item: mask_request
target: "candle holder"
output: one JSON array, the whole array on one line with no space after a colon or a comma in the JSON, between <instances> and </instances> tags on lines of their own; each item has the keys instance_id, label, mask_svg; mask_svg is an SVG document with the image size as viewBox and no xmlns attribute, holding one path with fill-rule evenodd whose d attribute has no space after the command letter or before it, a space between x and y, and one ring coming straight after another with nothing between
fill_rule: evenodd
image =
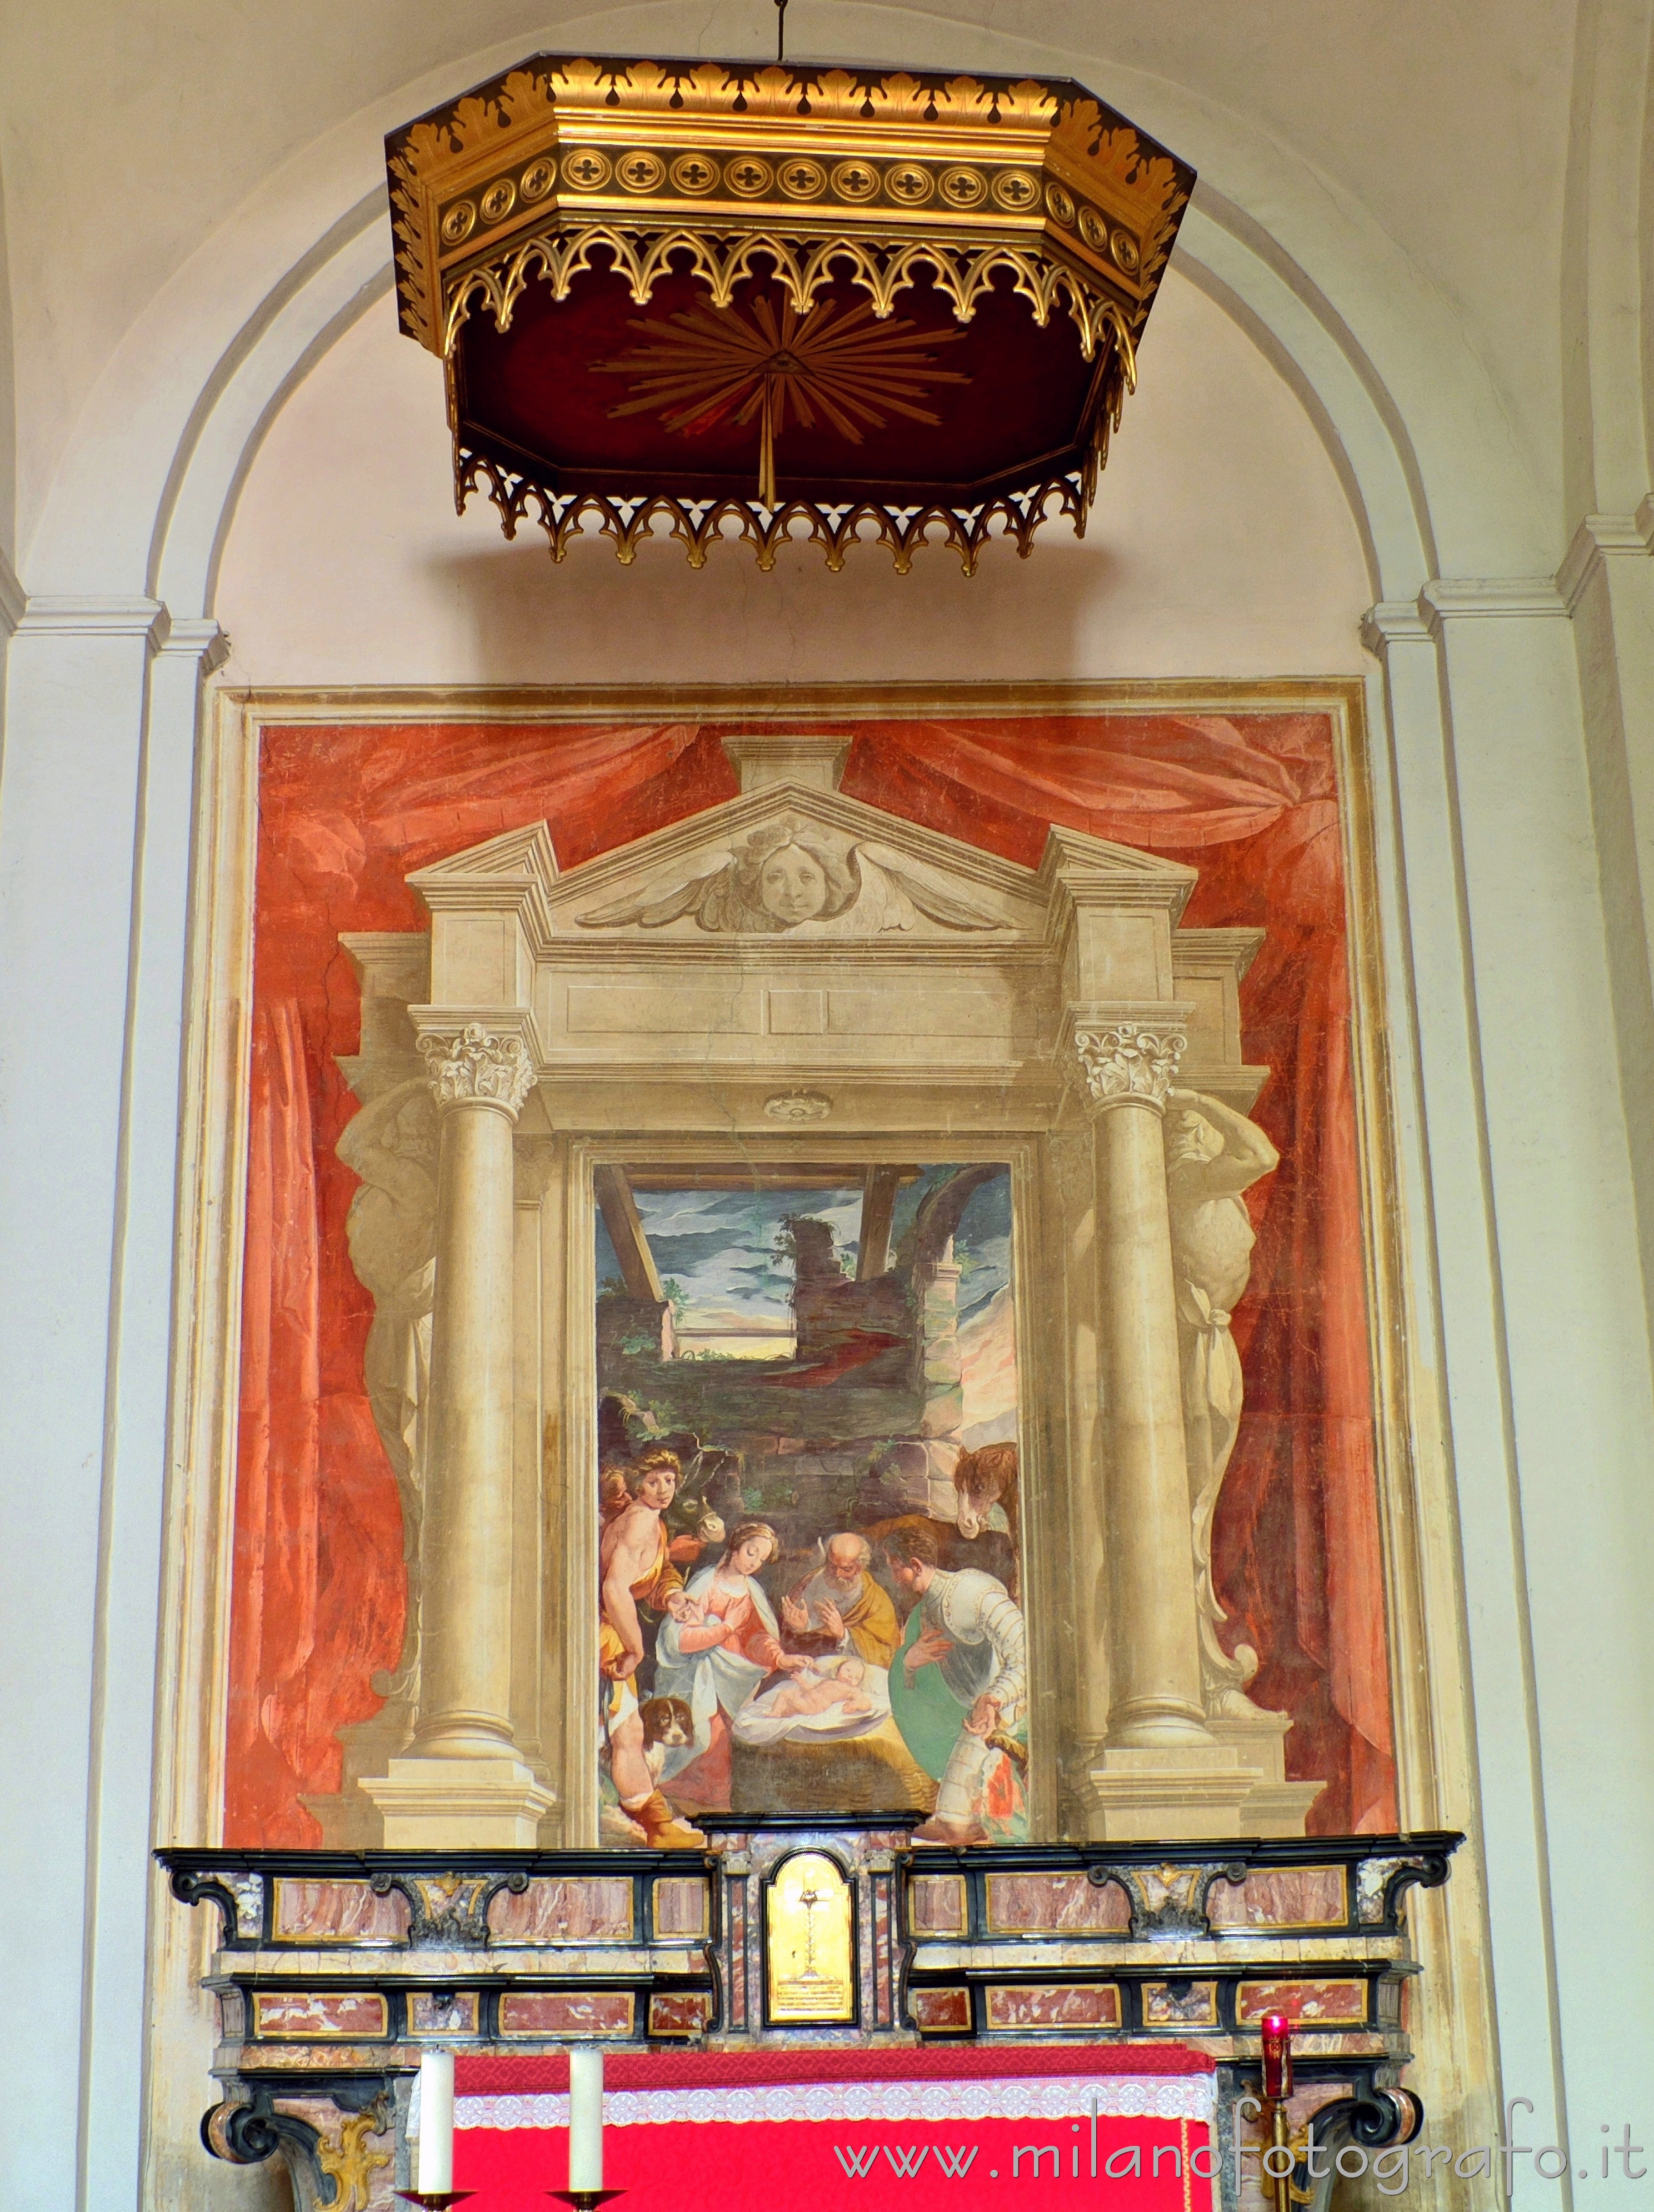
<instances>
[{"instance_id":1,"label":"candle holder","mask_svg":"<svg viewBox=\"0 0 1654 2212\"><path fill-rule=\"evenodd\" d=\"M1291 2023L1284 2014L1272 2012L1262 2022L1262 2090L1265 2122L1270 2139L1265 2155L1266 2195L1273 2197L1275 2212L1292 2212L1292 2207L1310 2203L1316 2191L1299 2187L1294 2178L1298 2166L1302 2163L1310 2138L1308 2127L1294 2135L1290 2126L1289 2103L1293 2087ZM1266 2162L1270 2153L1285 2152L1286 2165L1272 2171Z\"/></svg>"},{"instance_id":2,"label":"candle holder","mask_svg":"<svg viewBox=\"0 0 1654 2212\"><path fill-rule=\"evenodd\" d=\"M447 2209L474 2195L472 2191L425 2191L409 2190L394 2192L399 2199L424 2208L424 2212L447 2212Z\"/></svg>"},{"instance_id":3,"label":"candle holder","mask_svg":"<svg viewBox=\"0 0 1654 2212\"><path fill-rule=\"evenodd\" d=\"M545 2193L574 2209L574 2212L596 2212L596 2209L612 2198L626 2192L622 2189L601 2189L593 2191L551 2191Z\"/></svg>"}]
</instances>

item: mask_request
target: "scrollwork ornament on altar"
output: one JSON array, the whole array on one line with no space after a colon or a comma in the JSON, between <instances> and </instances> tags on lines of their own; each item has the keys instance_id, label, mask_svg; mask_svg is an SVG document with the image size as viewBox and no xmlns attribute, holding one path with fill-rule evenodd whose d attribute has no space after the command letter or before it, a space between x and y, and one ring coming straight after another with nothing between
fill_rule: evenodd
<instances>
[{"instance_id":1,"label":"scrollwork ornament on altar","mask_svg":"<svg viewBox=\"0 0 1654 2212\"><path fill-rule=\"evenodd\" d=\"M514 1119L535 1083L534 1065L520 1037L512 1033L493 1033L474 1021L456 1032L426 1032L417 1041L439 1108L457 1104L483 1103L503 1106Z\"/></svg>"},{"instance_id":2,"label":"scrollwork ornament on altar","mask_svg":"<svg viewBox=\"0 0 1654 2212\"><path fill-rule=\"evenodd\" d=\"M1187 1042L1186 1030L1179 1024L1131 1021L1092 1029L1076 1029L1073 1037L1073 1052L1085 1087L1093 1105L1106 1106L1127 1101L1143 1101L1163 1111Z\"/></svg>"}]
</instances>

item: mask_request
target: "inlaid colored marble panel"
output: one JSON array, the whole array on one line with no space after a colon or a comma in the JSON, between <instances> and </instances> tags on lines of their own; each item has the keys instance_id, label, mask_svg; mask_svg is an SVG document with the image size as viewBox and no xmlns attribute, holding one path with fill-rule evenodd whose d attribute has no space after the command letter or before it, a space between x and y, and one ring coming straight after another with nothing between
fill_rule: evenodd
<instances>
[{"instance_id":1,"label":"inlaid colored marble panel","mask_svg":"<svg viewBox=\"0 0 1654 2212\"><path fill-rule=\"evenodd\" d=\"M500 2033L505 2037L586 2038L629 2034L633 2028L635 1997L632 1992L514 1991L502 1996L500 2010Z\"/></svg>"},{"instance_id":2,"label":"inlaid colored marble panel","mask_svg":"<svg viewBox=\"0 0 1654 2212\"><path fill-rule=\"evenodd\" d=\"M1112 1881L1098 1886L1082 1874L989 1875L986 1882L988 1924L990 1932L1011 1934L1103 1934L1126 1931L1130 1926L1130 1902L1122 1887Z\"/></svg>"},{"instance_id":3,"label":"inlaid colored marble panel","mask_svg":"<svg viewBox=\"0 0 1654 2212\"><path fill-rule=\"evenodd\" d=\"M912 2019L922 2033L968 2033L972 2023L969 1990L960 1988L909 1990L908 2002Z\"/></svg>"},{"instance_id":4,"label":"inlaid colored marble panel","mask_svg":"<svg viewBox=\"0 0 1654 2212\"><path fill-rule=\"evenodd\" d=\"M1176 1992L1164 1982L1145 1982L1141 1989L1142 2016L1145 2027L1216 2027L1219 2023L1217 1984L1207 1981L1179 1985Z\"/></svg>"},{"instance_id":5,"label":"inlaid colored marble panel","mask_svg":"<svg viewBox=\"0 0 1654 2212\"><path fill-rule=\"evenodd\" d=\"M648 2014L648 2033L654 2036L697 2035L704 2032L710 2013L710 1998L703 1992L655 1992L650 1996Z\"/></svg>"},{"instance_id":6,"label":"inlaid colored marble panel","mask_svg":"<svg viewBox=\"0 0 1654 2212\"><path fill-rule=\"evenodd\" d=\"M1238 1884L1214 1881L1208 1893L1207 1914L1213 1930L1249 1927L1294 1928L1343 1927L1347 1920L1347 1874L1341 1866L1252 1871Z\"/></svg>"},{"instance_id":7,"label":"inlaid colored marble panel","mask_svg":"<svg viewBox=\"0 0 1654 2212\"><path fill-rule=\"evenodd\" d=\"M520 1895L504 1890L495 1896L490 1912L490 1930L495 1942L577 1942L600 1940L629 1940L633 1935L633 1890L629 1879L608 1877L535 1878Z\"/></svg>"},{"instance_id":8,"label":"inlaid colored marble panel","mask_svg":"<svg viewBox=\"0 0 1654 2212\"><path fill-rule=\"evenodd\" d=\"M386 1996L377 1992L342 1991L319 1993L257 1993L254 1997L254 2032L257 2036L292 2040L307 2040L352 2037L383 2037L387 2032L387 2010Z\"/></svg>"},{"instance_id":9,"label":"inlaid colored marble panel","mask_svg":"<svg viewBox=\"0 0 1654 2212\"><path fill-rule=\"evenodd\" d=\"M474 1991L450 1992L410 1991L408 2002L409 2031L414 2037L470 2036L479 2033L479 1995Z\"/></svg>"},{"instance_id":10,"label":"inlaid colored marble panel","mask_svg":"<svg viewBox=\"0 0 1654 2212\"><path fill-rule=\"evenodd\" d=\"M966 1888L964 1878L958 1875L915 1875L909 1882L908 1894L910 1926L915 1936L962 1936L966 1931Z\"/></svg>"},{"instance_id":11,"label":"inlaid colored marble panel","mask_svg":"<svg viewBox=\"0 0 1654 2212\"><path fill-rule=\"evenodd\" d=\"M1113 1984L1061 1984L1037 1987L992 1985L986 1991L988 2027L991 2029L1091 2029L1116 2027L1121 2024L1120 1993Z\"/></svg>"},{"instance_id":12,"label":"inlaid colored marble panel","mask_svg":"<svg viewBox=\"0 0 1654 2212\"><path fill-rule=\"evenodd\" d=\"M344 1880L304 1880L283 1878L276 1881L273 1934L277 1940L356 1943L384 1943L406 1941L410 1922L408 1899L398 1890L377 1895L368 1881Z\"/></svg>"},{"instance_id":13,"label":"inlaid colored marble panel","mask_svg":"<svg viewBox=\"0 0 1654 2212\"><path fill-rule=\"evenodd\" d=\"M1236 2015L1237 2026L1258 2021L1269 2011L1280 2011L1293 2022L1307 2026L1327 2025L1341 2026L1363 2024L1367 2015L1367 1984L1362 1980L1248 1981L1238 1985Z\"/></svg>"},{"instance_id":14,"label":"inlaid colored marble panel","mask_svg":"<svg viewBox=\"0 0 1654 2212\"><path fill-rule=\"evenodd\" d=\"M703 1878L672 1876L656 1881L654 1890L654 1929L658 1936L700 1937L708 1932L708 1889Z\"/></svg>"}]
</instances>

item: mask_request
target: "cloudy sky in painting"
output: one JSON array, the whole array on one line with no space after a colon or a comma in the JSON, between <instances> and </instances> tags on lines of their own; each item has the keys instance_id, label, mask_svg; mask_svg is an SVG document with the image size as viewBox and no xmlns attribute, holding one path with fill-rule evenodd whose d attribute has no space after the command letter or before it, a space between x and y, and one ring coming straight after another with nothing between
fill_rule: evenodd
<instances>
[{"instance_id":1,"label":"cloudy sky in painting","mask_svg":"<svg viewBox=\"0 0 1654 2212\"><path fill-rule=\"evenodd\" d=\"M840 1189L637 1192L636 1205L661 1278L678 1284L686 1302L684 1325L700 1328L790 1322L791 1263L775 1250L782 1222L793 1215L828 1221L834 1231L836 1249L848 1273L854 1273L861 1202L859 1185ZM1009 1280L1011 1232L1009 1175L1004 1172L974 1194L964 1211L956 1249L966 1263L959 1300L963 1315L982 1305ZM938 1165L898 1194L895 1225L897 1240L910 1224L925 1194L955 1170ZM599 1282L618 1277L618 1266L600 1217L597 1225L597 1273Z\"/></svg>"}]
</instances>

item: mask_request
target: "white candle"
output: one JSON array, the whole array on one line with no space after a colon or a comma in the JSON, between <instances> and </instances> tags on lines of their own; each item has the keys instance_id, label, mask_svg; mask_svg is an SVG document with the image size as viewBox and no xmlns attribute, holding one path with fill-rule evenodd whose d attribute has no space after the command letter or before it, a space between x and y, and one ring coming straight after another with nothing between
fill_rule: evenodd
<instances>
[{"instance_id":1,"label":"white candle","mask_svg":"<svg viewBox=\"0 0 1654 2212\"><path fill-rule=\"evenodd\" d=\"M420 2193L441 2194L452 2191L454 2079L454 2055L451 2050L431 2050L422 2054L420 2076L421 2113L417 2188Z\"/></svg>"},{"instance_id":2,"label":"white candle","mask_svg":"<svg viewBox=\"0 0 1654 2212\"><path fill-rule=\"evenodd\" d=\"M604 2052L599 2046L578 2046L569 2051L570 2114L569 2191L598 2191L603 2189L603 2109Z\"/></svg>"}]
</instances>

